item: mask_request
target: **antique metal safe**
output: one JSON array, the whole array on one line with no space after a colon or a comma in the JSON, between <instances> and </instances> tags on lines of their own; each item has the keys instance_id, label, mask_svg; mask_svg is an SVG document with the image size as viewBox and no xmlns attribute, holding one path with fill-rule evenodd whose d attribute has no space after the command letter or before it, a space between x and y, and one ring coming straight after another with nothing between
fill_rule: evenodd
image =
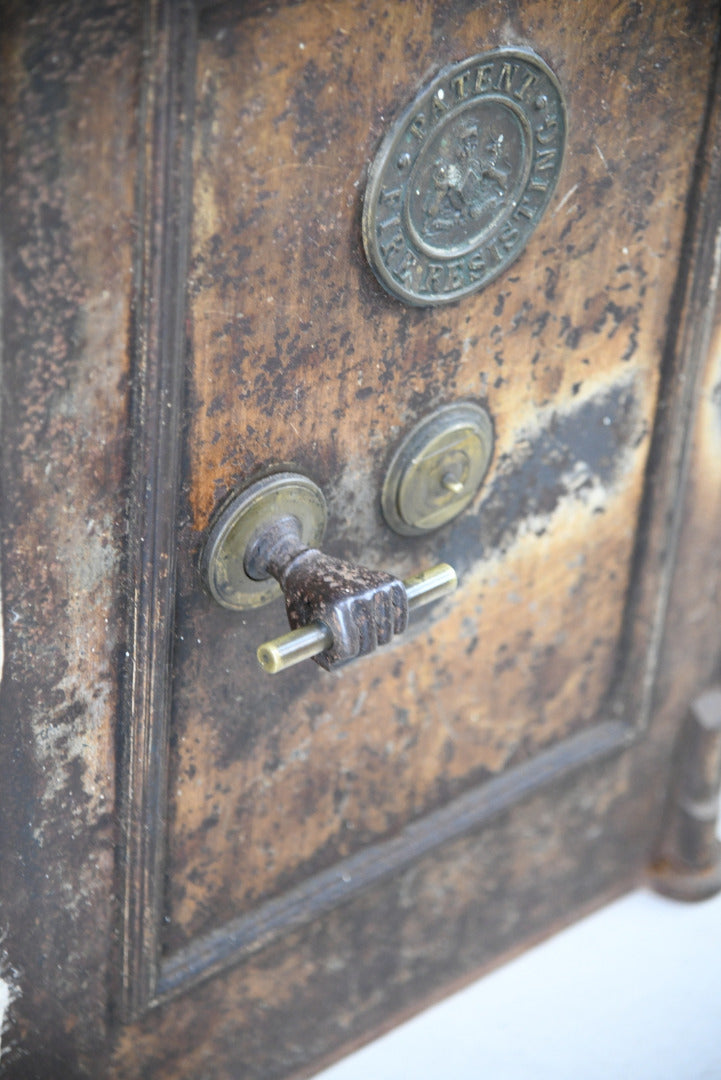
<instances>
[{"instance_id":1,"label":"antique metal safe","mask_svg":"<svg viewBox=\"0 0 721 1080\"><path fill-rule=\"evenodd\" d=\"M9 2L2 26L2 577L5 661L0 698L0 976L11 992L1 1063L7 1076L220 1080L306 1076L343 1051L653 873L665 889L699 896L719 885L709 800L717 794L721 636L721 332L721 159L717 3L433 0Z\"/></svg>"}]
</instances>

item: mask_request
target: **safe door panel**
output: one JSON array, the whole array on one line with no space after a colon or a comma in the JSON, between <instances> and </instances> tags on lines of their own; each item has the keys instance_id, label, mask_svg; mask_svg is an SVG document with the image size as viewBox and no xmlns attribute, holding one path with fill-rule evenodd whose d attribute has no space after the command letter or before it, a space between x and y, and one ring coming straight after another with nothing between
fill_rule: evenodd
<instances>
[{"instance_id":1,"label":"safe door panel","mask_svg":"<svg viewBox=\"0 0 721 1080\"><path fill-rule=\"evenodd\" d=\"M622 676L624 620L663 348L705 91L711 37L688 49L686 17L658 6L615 22L604 5L530 5L503 22L488 5L305 3L269 9L227 4L200 13L194 74L190 252L187 291L187 378L172 695L167 886L162 944L167 957L277 899L381 842L470 791L620 717L609 697ZM503 45L531 46L555 71L567 103L568 143L556 193L520 257L488 288L447 306L415 309L387 295L368 266L361 241L362 198L369 165L388 126L428 79L452 61ZM281 466L310 475L328 497L330 514L325 551L404 576L443 560L458 569L458 592L413 617L407 632L386 649L330 675L309 661L274 678L259 672L256 646L287 629L282 600L254 613L224 612L203 592L197 556L214 513L230 492ZM382 520L380 491L389 459L405 432L436 407L458 401L481 402L493 418L496 451L482 490L463 516L423 538L398 537ZM635 701L627 698L621 719L633 725Z\"/></svg>"}]
</instances>

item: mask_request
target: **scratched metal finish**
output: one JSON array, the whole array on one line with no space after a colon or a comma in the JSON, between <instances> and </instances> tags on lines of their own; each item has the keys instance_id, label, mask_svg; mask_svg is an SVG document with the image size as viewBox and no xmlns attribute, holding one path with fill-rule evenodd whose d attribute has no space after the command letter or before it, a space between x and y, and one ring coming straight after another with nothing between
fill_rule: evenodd
<instances>
[{"instance_id":1,"label":"scratched metal finish","mask_svg":"<svg viewBox=\"0 0 721 1080\"><path fill-rule=\"evenodd\" d=\"M475 786L606 718L601 708L614 676L667 320L710 65L709 24L659 4L650 11L573 3L505 5L503 22L485 5L306 4L256 13L221 5L200 21L193 159L193 230L189 292L189 395L175 667L166 950L173 950ZM556 194L520 259L484 293L440 310L408 311L382 291L365 262L360 236L361 196L367 167L394 116L436 69L482 48L530 43L555 71L568 102L568 144ZM422 617L388 650L329 679L312 664L272 681L256 672L255 647L284 628L282 605L242 618L216 609L199 592L194 560L209 518L225 494L275 462L305 471L323 488L330 502L329 551L404 576L442 559L458 566L460 592ZM496 455L483 489L463 518L428 538L401 540L383 525L378 501L384 468L402 434L435 405L461 399L480 400L495 419Z\"/></svg>"}]
</instances>

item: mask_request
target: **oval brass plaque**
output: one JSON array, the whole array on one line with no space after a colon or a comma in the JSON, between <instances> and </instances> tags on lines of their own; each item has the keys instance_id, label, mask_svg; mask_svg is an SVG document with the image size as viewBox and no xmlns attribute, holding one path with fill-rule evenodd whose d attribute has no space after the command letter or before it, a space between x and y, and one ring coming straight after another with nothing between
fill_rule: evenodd
<instances>
[{"instance_id":1,"label":"oval brass plaque","mask_svg":"<svg viewBox=\"0 0 721 1080\"><path fill-rule=\"evenodd\" d=\"M504 48L472 57L441 71L395 122L385 138L370 171L363 207L363 238L367 257L378 279L389 292L410 305L425 306L451 302L478 290L498 276L521 252L551 198L561 168L566 136L565 108L559 84L548 66L530 50Z\"/></svg>"}]
</instances>

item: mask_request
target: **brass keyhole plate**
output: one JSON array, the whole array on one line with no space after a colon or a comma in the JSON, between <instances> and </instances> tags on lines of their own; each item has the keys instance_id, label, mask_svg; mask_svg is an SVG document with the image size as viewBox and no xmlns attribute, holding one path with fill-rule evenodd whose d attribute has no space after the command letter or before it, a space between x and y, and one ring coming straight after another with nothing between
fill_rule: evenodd
<instances>
[{"instance_id":1,"label":"brass keyhole plate","mask_svg":"<svg viewBox=\"0 0 721 1080\"><path fill-rule=\"evenodd\" d=\"M493 452L493 426L489 415L483 407L470 401L443 406L422 420L409 432L396 451L389 465L382 491L382 510L387 523L396 532L404 536L419 535L439 528L460 514L469 504L479 489L489 467Z\"/></svg>"},{"instance_id":2,"label":"brass keyhole plate","mask_svg":"<svg viewBox=\"0 0 721 1080\"><path fill-rule=\"evenodd\" d=\"M294 473L278 473L257 481L233 496L223 507L214 521L201 555L200 569L206 587L215 600L224 607L233 610L242 610L260 607L282 594L279 584L271 577L259 581L250 577L245 568L246 552L262 527L275 519L291 516L298 520L302 540L310 547L315 547L323 538L327 520L327 507L322 491L307 477Z\"/></svg>"}]
</instances>

